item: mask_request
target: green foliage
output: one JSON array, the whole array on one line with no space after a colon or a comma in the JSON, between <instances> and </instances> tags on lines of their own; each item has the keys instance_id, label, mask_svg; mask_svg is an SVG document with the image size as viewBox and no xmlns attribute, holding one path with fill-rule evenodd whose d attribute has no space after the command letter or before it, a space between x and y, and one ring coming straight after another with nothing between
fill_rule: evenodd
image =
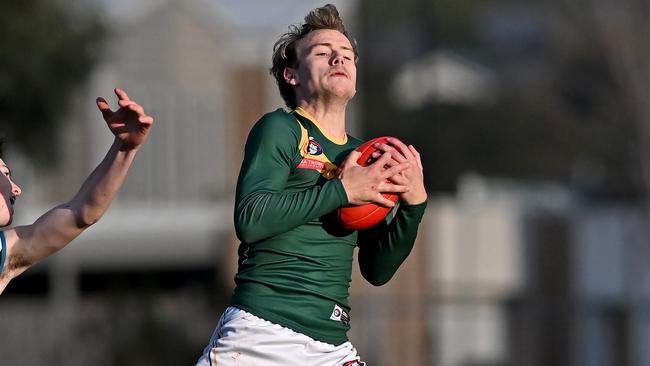
<instances>
[{"instance_id":1,"label":"green foliage","mask_svg":"<svg viewBox=\"0 0 650 366\"><path fill-rule=\"evenodd\" d=\"M84 15L66 7L66 2L50 0L5 1L0 12L0 134L8 139L8 145L22 150L39 163L44 163L57 153L57 131L65 121L66 109L73 88L83 82L99 55L99 42L103 37L103 27L92 12L84 8Z\"/></svg>"}]
</instances>

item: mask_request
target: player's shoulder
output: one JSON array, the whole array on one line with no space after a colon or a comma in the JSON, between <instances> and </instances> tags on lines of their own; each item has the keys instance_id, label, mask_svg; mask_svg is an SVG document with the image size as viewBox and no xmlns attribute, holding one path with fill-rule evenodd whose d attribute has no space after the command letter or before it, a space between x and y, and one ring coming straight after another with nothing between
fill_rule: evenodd
<instances>
[{"instance_id":1,"label":"player's shoulder","mask_svg":"<svg viewBox=\"0 0 650 366\"><path fill-rule=\"evenodd\" d=\"M274 111L267 113L262 116L258 122L258 124L262 124L271 125L275 127L283 126L293 128L297 126L297 121L294 115L283 108L279 108Z\"/></svg>"},{"instance_id":2,"label":"player's shoulder","mask_svg":"<svg viewBox=\"0 0 650 366\"><path fill-rule=\"evenodd\" d=\"M299 123L291 113L282 108L279 108L274 111L265 114L254 124L252 131L254 133L282 137L286 138L287 134L300 135L300 127Z\"/></svg>"},{"instance_id":3,"label":"player's shoulder","mask_svg":"<svg viewBox=\"0 0 650 366\"><path fill-rule=\"evenodd\" d=\"M348 142L348 144L355 148L359 146L365 142L365 141L349 134L347 134Z\"/></svg>"}]
</instances>

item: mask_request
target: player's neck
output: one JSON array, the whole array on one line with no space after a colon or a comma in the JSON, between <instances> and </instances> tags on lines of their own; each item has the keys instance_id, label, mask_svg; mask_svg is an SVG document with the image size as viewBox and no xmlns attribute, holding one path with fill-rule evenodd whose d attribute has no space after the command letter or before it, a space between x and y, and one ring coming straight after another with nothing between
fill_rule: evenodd
<instances>
[{"instance_id":1,"label":"player's neck","mask_svg":"<svg viewBox=\"0 0 650 366\"><path fill-rule=\"evenodd\" d=\"M328 135L338 138L343 139L346 137L345 119L346 108L346 104L332 103L312 103L302 102L298 101L298 106L310 115Z\"/></svg>"}]
</instances>

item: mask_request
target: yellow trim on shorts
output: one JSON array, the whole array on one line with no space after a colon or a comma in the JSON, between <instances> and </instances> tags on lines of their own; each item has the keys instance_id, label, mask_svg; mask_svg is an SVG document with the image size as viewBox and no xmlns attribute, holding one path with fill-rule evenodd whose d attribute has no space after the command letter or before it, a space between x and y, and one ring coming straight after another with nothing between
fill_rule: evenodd
<instances>
[{"instance_id":1,"label":"yellow trim on shorts","mask_svg":"<svg viewBox=\"0 0 650 366\"><path fill-rule=\"evenodd\" d=\"M214 362L213 363L211 359L211 364L213 366L217 366L217 356L216 347L213 347L210 351L210 355L212 359L212 355L214 354L213 358L214 360Z\"/></svg>"}]
</instances>

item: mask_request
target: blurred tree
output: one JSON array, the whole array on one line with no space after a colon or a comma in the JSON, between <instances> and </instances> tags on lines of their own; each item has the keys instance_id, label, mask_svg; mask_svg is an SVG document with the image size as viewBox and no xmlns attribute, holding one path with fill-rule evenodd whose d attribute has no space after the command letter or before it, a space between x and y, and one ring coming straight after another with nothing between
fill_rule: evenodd
<instances>
[{"instance_id":1,"label":"blurred tree","mask_svg":"<svg viewBox=\"0 0 650 366\"><path fill-rule=\"evenodd\" d=\"M31 158L42 165L56 160L51 157L57 153L57 130L64 121L68 100L74 87L82 82L99 56L99 43L104 33L103 28L94 13L87 4L81 9L74 9L71 3L53 0L5 1L0 12L0 134L10 140L10 145L22 150Z\"/></svg>"},{"instance_id":2,"label":"blurred tree","mask_svg":"<svg viewBox=\"0 0 650 366\"><path fill-rule=\"evenodd\" d=\"M468 170L485 175L521 179L550 180L563 183L592 198L633 199L638 197L642 187L633 141L637 131L630 121L634 114L623 95L623 85L610 65L601 44L588 32L582 31L558 4L563 1L504 1L404 0L396 8L388 0L362 1L360 81L362 85L363 125L366 136L394 134L415 145L424 154L427 186L433 191L450 191L455 189L458 178ZM450 72L447 64L467 69L467 64L495 80L481 101L456 101L439 96ZM404 91L396 91L395 77L410 65L419 67L418 76L410 80L414 89L423 78L434 85L424 103L404 107L397 100ZM441 50L458 56L442 63L436 55ZM639 88L648 84L637 82Z\"/></svg>"},{"instance_id":3,"label":"blurred tree","mask_svg":"<svg viewBox=\"0 0 650 366\"><path fill-rule=\"evenodd\" d=\"M619 96L625 106L626 114L617 116L629 119L634 125L635 137L631 144L635 153L636 168L642 182L646 205L650 210L650 44L647 39L650 34L650 3L646 0L624 0L617 2L602 0L588 0L570 1L565 0L561 2L570 21L585 38L593 38L604 56L605 61L618 86Z\"/></svg>"}]
</instances>

